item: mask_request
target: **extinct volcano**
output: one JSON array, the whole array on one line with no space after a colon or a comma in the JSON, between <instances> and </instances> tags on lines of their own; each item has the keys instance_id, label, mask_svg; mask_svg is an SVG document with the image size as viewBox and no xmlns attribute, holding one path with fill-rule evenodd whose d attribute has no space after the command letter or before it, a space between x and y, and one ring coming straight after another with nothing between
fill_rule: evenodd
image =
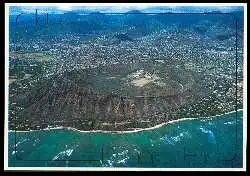
<instances>
[{"instance_id":1,"label":"extinct volcano","mask_svg":"<svg viewBox=\"0 0 250 176\"><path fill-rule=\"evenodd\" d=\"M49 78L40 81L31 92L25 92L14 98L21 110L16 113L18 118L12 118L11 129L26 130L43 129L49 127L56 127L60 126L67 127L72 127L81 130L96 130L123 131L149 127L178 118L177 111L183 104L187 103L187 99L194 82L194 78L191 72L155 61L155 62L136 63L127 65L123 64L119 64L89 69L75 70L69 72L65 72L61 75L55 75Z\"/></svg>"}]
</instances>

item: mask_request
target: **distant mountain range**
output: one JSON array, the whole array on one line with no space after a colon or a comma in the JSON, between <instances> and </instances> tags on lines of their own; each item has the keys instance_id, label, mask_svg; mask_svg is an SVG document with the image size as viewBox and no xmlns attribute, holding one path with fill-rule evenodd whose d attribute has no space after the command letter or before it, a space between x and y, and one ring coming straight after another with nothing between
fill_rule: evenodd
<instances>
[{"instance_id":1,"label":"distant mountain range","mask_svg":"<svg viewBox=\"0 0 250 176\"><path fill-rule=\"evenodd\" d=\"M35 24L36 16L34 13L23 14L18 17L18 22L16 15L10 15L10 22L11 38L17 38L11 36L22 33L21 37L25 37L27 33L29 39L31 36L44 35L48 36L56 34L75 33L83 34L94 33L100 31L119 31L124 32L132 36L139 37L147 35L153 32L159 31L166 28L176 25L180 28L187 26L192 27L192 24L199 32L207 27L205 23L201 26L199 21L207 20L216 22L223 21L224 24L228 24L228 26L234 28L234 19L227 15L219 14L215 15L183 14L156 14L154 15L146 14L139 10L132 10L128 11L122 15L112 15L103 13L99 11L92 11L91 13L85 14L79 13L80 11L72 11L68 11L62 14L48 14L48 25L46 25L46 14L42 14L38 13L38 25ZM242 29L243 23L243 14L240 10L236 12L232 12L232 14L238 17L238 27ZM192 15L192 18L189 16ZM199 24L199 27L196 25Z\"/></svg>"}]
</instances>

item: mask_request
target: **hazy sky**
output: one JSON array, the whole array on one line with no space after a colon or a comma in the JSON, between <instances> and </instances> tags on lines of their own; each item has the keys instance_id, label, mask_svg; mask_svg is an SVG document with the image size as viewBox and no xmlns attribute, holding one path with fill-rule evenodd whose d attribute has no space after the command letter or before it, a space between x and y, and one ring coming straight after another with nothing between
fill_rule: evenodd
<instances>
[{"instance_id":1,"label":"hazy sky","mask_svg":"<svg viewBox=\"0 0 250 176\"><path fill-rule=\"evenodd\" d=\"M126 5L118 6L97 6L98 4L94 6L72 6L72 4L59 4L55 6L24 6L26 5L14 6L10 7L10 14L27 13L32 13L36 12L33 10L38 9L40 14L41 13L47 13L48 11L51 13L63 13L68 11L72 11L79 10L88 12L93 11L98 11L104 13L113 12L111 13L119 12L121 13L126 12L130 10L139 10L143 12L167 12L171 11L174 12L192 12L217 11L228 12L238 10L240 10L240 7L220 6L215 6L211 7L205 6L194 6L190 7L186 6L158 6L139 5L135 6L124 4Z\"/></svg>"}]
</instances>

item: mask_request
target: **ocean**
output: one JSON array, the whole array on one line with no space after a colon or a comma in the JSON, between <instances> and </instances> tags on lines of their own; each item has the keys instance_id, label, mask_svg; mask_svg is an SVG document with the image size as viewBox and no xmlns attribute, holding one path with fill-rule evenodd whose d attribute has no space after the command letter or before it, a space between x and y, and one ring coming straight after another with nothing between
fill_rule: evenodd
<instances>
[{"instance_id":1,"label":"ocean","mask_svg":"<svg viewBox=\"0 0 250 176\"><path fill-rule=\"evenodd\" d=\"M236 120L236 112L229 113L218 117L203 118L194 120L185 120L167 124L159 128L140 132L119 134L111 133L85 133L64 129L59 129L44 131L20 132L9 132L9 166L12 167L117 167L150 168L239 168L243 167L243 111L238 111Z\"/></svg>"}]
</instances>

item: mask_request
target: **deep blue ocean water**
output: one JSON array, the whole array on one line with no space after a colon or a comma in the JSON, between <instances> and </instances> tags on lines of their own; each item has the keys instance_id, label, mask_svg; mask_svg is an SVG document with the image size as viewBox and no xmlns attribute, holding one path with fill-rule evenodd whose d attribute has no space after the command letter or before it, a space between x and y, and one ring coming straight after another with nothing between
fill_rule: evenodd
<instances>
[{"instance_id":1,"label":"deep blue ocean water","mask_svg":"<svg viewBox=\"0 0 250 176\"><path fill-rule=\"evenodd\" d=\"M238 110L236 119L236 112L217 117L193 120L187 120L165 125L157 129L126 134L96 133L84 133L63 129L47 131L21 132L17 132L15 136L15 132L9 132L9 166L40 167L104 167L142 167L149 168L153 167L168 168L188 168L192 167L209 168L232 168L243 167L243 112ZM15 150L15 139L16 138L16 153Z\"/></svg>"}]
</instances>

